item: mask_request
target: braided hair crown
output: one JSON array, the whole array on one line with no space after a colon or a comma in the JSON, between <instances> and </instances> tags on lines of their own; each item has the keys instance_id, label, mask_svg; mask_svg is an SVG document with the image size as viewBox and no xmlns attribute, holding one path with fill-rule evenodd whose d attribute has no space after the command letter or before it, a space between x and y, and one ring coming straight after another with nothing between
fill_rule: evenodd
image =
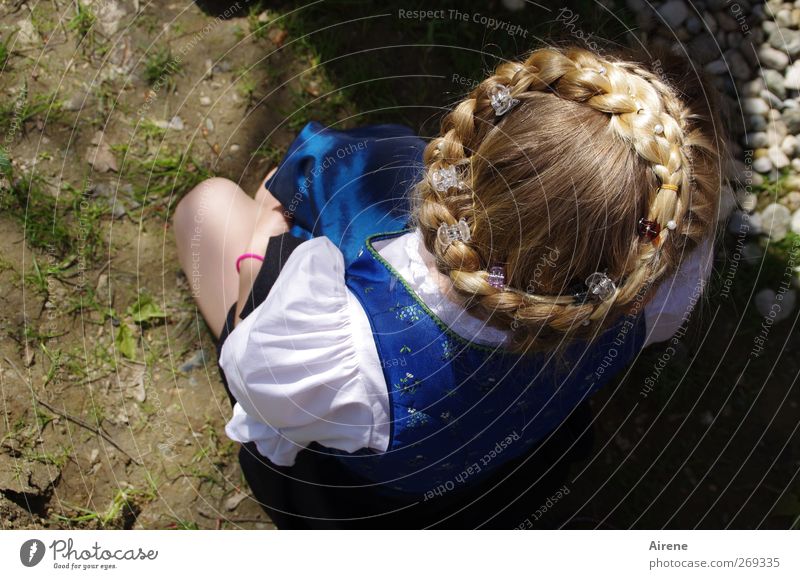
<instances>
[{"instance_id":1,"label":"braided hair crown","mask_svg":"<svg viewBox=\"0 0 800 579\"><path fill-rule=\"evenodd\" d=\"M625 313L635 312L651 297L655 286L675 269L685 254L715 229L723 178L720 160L724 146L714 102L705 82L679 61L656 61L658 66L679 71L669 77L631 57L599 55L581 48L545 48L535 50L522 62L503 62L444 117L440 135L430 141L424 152L425 173L414 190L413 218L440 272L450 277L454 291L465 307L494 326L514 330L514 350L547 350L576 338L591 339ZM575 301L572 290L595 272L603 272L613 282L603 300ZM439 228L467 223L470 235L454 241L443 240ZM493 96L506 89L513 105L499 114ZM504 264L506 278L503 286L493 283L489 272L496 264ZM458 180L441 181L443 169Z\"/></svg>"}]
</instances>

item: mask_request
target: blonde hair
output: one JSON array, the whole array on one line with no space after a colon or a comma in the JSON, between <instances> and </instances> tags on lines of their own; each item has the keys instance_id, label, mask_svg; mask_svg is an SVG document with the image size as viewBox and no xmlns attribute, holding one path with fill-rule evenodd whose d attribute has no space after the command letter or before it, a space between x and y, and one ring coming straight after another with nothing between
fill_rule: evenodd
<instances>
[{"instance_id":1,"label":"blonde hair","mask_svg":"<svg viewBox=\"0 0 800 579\"><path fill-rule=\"evenodd\" d=\"M593 339L625 313L634 313L650 298L657 283L675 270L683 255L715 230L719 208L724 143L713 103L702 80L686 71L668 81L635 60L598 54L579 48L544 48L533 51L523 62L503 62L444 117L440 135L429 143L424 151L425 176L416 184L411 215L440 271L450 277L455 293L469 310L495 327L514 330L513 350L550 350L576 338ZM608 300L579 302L572 298L573 289L595 271L605 272L617 285ZM470 240L443 244L436 236L441 224L453 225L463 218L471 229ZM509 112L497 117L489 96L498 84L507 86L518 103ZM436 170L456 165L465 187L437 191L433 179ZM506 289L490 285L487 270L496 263L505 265ZM636 232L641 217L660 225L659 237L651 241Z\"/></svg>"}]
</instances>

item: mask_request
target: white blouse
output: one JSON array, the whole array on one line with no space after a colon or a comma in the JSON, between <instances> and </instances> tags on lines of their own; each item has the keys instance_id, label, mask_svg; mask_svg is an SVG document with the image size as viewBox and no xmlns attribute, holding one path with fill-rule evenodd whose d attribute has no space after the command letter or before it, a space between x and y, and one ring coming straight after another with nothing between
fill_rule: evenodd
<instances>
[{"instance_id":1,"label":"white blouse","mask_svg":"<svg viewBox=\"0 0 800 579\"><path fill-rule=\"evenodd\" d=\"M345 285L343 255L329 239L319 236L298 246L287 260L268 297L235 327L223 344L219 361L237 403L225 431L234 442L254 442L259 452L279 466L293 466L297 453L314 441L326 446L350 452L369 447L383 453L388 448L390 431L388 391L368 317L357 299ZM401 236L374 243L375 249L390 263L432 311L455 332L468 340L490 345L503 345L509 335L466 312L444 294L429 272L434 260L423 244L418 229ZM660 285L653 299L645 307L646 345L671 338L680 327L699 298L710 273L714 248L710 238L687 257L675 274Z\"/></svg>"}]
</instances>

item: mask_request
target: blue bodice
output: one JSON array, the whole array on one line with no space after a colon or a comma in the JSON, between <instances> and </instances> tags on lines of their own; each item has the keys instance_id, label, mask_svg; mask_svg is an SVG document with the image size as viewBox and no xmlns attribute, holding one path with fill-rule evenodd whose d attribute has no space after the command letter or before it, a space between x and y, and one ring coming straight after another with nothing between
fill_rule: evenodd
<instances>
[{"instance_id":1,"label":"blue bodice","mask_svg":"<svg viewBox=\"0 0 800 579\"><path fill-rule=\"evenodd\" d=\"M579 341L570 345L558 356L552 353L515 354L503 349L484 346L466 340L457 335L435 316L372 245L374 241L406 233L402 231L369 237L357 258L346 268L346 285L357 297L369 317L388 390L391 423L389 449L384 453L361 452L354 454L335 452L348 468L365 478L397 492L418 494L421 499L479 481L506 462L525 453L556 429L573 409L627 365L643 346L645 332L643 316L623 318L591 345Z\"/></svg>"}]
</instances>

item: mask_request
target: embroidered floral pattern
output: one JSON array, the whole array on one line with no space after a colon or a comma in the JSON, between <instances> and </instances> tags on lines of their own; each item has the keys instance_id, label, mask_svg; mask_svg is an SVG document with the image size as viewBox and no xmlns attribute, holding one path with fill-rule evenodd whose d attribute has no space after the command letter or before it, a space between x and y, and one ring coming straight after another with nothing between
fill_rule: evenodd
<instances>
[{"instance_id":1,"label":"embroidered floral pattern","mask_svg":"<svg viewBox=\"0 0 800 579\"><path fill-rule=\"evenodd\" d=\"M406 424L408 428L414 428L425 425L430 421L431 417L425 413L416 409L412 408L408 408L409 417Z\"/></svg>"},{"instance_id":2,"label":"embroidered floral pattern","mask_svg":"<svg viewBox=\"0 0 800 579\"><path fill-rule=\"evenodd\" d=\"M454 347L452 343L448 338L444 338L441 343L443 350L442 359L446 361L451 359L454 354Z\"/></svg>"},{"instance_id":3,"label":"embroidered floral pattern","mask_svg":"<svg viewBox=\"0 0 800 579\"><path fill-rule=\"evenodd\" d=\"M392 309L396 310L396 316L398 320L405 321L410 324L420 320L423 314L421 307L416 303L403 306L398 305Z\"/></svg>"},{"instance_id":4,"label":"embroidered floral pattern","mask_svg":"<svg viewBox=\"0 0 800 579\"><path fill-rule=\"evenodd\" d=\"M407 372L405 376L399 380L400 381L392 386L402 395L414 394L421 383L420 380L416 379L413 374Z\"/></svg>"}]
</instances>

